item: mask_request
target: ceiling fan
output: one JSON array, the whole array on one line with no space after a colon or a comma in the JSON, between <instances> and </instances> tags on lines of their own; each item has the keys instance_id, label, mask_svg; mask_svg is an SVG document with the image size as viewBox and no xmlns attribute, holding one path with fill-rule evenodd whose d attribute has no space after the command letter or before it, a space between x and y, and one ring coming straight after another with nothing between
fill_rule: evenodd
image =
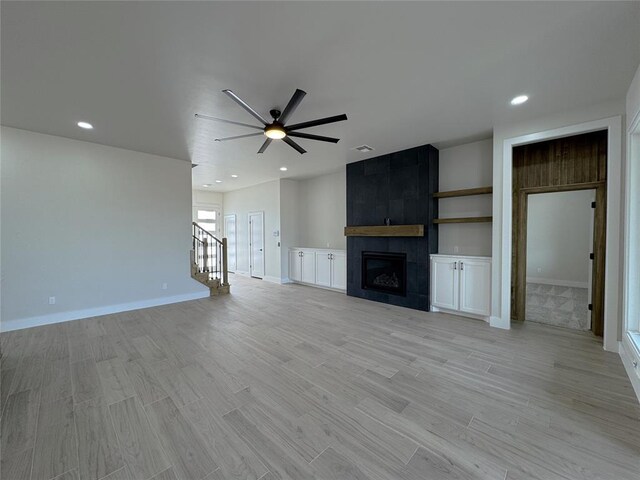
<instances>
[{"instance_id":1,"label":"ceiling fan","mask_svg":"<svg viewBox=\"0 0 640 480\"><path fill-rule=\"evenodd\" d=\"M289 137L294 137L333 143L337 143L340 139L298 132L298 130L332 123L347 120L347 116L343 114L305 122L291 125L285 125L288 119L296 109L306 94L303 90L297 89L282 112L275 108L269 111L273 121L269 122L239 97L231 90L226 89L222 91L264 125L257 126L200 114L194 115L199 118L227 123L262 130L262 132L215 139L220 142L261 135L265 135L267 137L257 153L263 153L273 140L282 140L301 154L307 153L302 147Z\"/></svg>"}]
</instances>

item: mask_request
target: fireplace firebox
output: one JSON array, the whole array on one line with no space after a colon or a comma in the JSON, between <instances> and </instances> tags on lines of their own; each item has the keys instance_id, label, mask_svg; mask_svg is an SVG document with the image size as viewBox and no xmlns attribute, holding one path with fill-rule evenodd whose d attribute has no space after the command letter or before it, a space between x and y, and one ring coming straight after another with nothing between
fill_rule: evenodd
<instances>
[{"instance_id":1,"label":"fireplace firebox","mask_svg":"<svg viewBox=\"0 0 640 480\"><path fill-rule=\"evenodd\" d=\"M406 254L402 253L370 252L368 251L362 251L362 289L369 290L374 290L395 295L406 296Z\"/></svg>"}]
</instances>

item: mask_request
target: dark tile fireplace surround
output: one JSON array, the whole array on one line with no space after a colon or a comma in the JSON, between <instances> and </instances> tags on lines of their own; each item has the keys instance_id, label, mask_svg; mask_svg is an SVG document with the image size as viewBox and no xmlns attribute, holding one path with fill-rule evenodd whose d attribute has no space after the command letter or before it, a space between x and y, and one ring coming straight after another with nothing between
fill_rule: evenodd
<instances>
[{"instance_id":1,"label":"dark tile fireplace surround","mask_svg":"<svg viewBox=\"0 0 640 480\"><path fill-rule=\"evenodd\" d=\"M347 238L347 295L427 311L429 303L429 253L437 253L437 226L432 223L437 216L437 202L432 196L438 186L438 150L430 145L426 145L354 163L347 164L347 226L383 225L385 218L389 218L392 225L424 225L426 234L422 237L377 237L351 236Z\"/></svg>"}]
</instances>

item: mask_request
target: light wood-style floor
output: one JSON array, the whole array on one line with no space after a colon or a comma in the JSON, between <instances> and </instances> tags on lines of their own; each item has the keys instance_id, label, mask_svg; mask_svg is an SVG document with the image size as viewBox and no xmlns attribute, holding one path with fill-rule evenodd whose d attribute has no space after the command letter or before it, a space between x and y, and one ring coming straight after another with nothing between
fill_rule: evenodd
<instances>
[{"instance_id":1,"label":"light wood-style floor","mask_svg":"<svg viewBox=\"0 0 640 480\"><path fill-rule=\"evenodd\" d=\"M429 314L351 298L337 293L301 286L281 286L234 276L232 295L2 334L2 479L124 480L129 479L390 479L446 480L451 479L523 480L588 479L640 479L640 408L617 355L604 352L591 334L533 324L521 325L509 331L492 330L483 322L439 314Z\"/></svg>"}]
</instances>

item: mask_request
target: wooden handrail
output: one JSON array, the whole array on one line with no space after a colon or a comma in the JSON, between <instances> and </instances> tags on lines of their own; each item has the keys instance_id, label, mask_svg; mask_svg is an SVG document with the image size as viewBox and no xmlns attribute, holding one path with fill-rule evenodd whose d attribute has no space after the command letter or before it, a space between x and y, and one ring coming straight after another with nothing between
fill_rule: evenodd
<instances>
[{"instance_id":1,"label":"wooden handrail","mask_svg":"<svg viewBox=\"0 0 640 480\"><path fill-rule=\"evenodd\" d=\"M193 238L194 260L199 271L213 273L215 277L222 280L221 285L229 287L228 276L228 267L227 238L219 239L201 226L196 222L192 222L193 229L192 238ZM213 265L209 266L210 255L215 259Z\"/></svg>"},{"instance_id":2,"label":"wooden handrail","mask_svg":"<svg viewBox=\"0 0 640 480\"><path fill-rule=\"evenodd\" d=\"M202 227L196 222L192 222L193 227L196 228L201 232L215 240L218 243L222 244L222 241L216 237L208 231Z\"/></svg>"}]
</instances>

